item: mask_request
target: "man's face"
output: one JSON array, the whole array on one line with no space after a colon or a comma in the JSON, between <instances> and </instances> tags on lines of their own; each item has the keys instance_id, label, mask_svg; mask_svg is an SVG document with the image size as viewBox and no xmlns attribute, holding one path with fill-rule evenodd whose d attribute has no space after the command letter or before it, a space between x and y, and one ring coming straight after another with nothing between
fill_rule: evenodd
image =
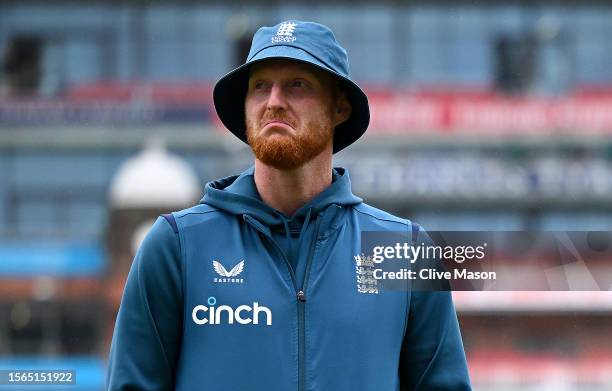
<instances>
[{"instance_id":1,"label":"man's face","mask_svg":"<svg viewBox=\"0 0 612 391\"><path fill-rule=\"evenodd\" d=\"M332 149L334 127L350 117L350 106L344 95L340 93L334 77L309 65L295 61L279 59L271 59L253 65L250 70L245 106L245 115L248 141L257 159L273 167L280 169L293 169L301 166L320 154L327 148Z\"/></svg>"}]
</instances>

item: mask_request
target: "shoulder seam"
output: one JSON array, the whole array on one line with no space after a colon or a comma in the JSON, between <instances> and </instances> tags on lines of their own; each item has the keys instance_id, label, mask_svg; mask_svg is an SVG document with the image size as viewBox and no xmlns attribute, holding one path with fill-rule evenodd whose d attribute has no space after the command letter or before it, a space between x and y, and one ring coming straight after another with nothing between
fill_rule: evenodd
<instances>
[{"instance_id":1,"label":"shoulder seam","mask_svg":"<svg viewBox=\"0 0 612 391\"><path fill-rule=\"evenodd\" d=\"M206 211L198 212L187 212L178 216L178 218L180 218L184 217L188 215L195 214L205 214L215 212L222 212L218 209L215 209Z\"/></svg>"},{"instance_id":2,"label":"shoulder seam","mask_svg":"<svg viewBox=\"0 0 612 391\"><path fill-rule=\"evenodd\" d=\"M386 221L401 224L406 226L410 225L406 221L402 219L394 220L388 219L373 215L373 214L360 210L356 208L353 208L353 209L362 214L367 215L374 218L382 221Z\"/></svg>"},{"instance_id":3,"label":"shoulder seam","mask_svg":"<svg viewBox=\"0 0 612 391\"><path fill-rule=\"evenodd\" d=\"M416 243L421 226L417 223L412 222L412 240L413 244L417 244Z\"/></svg>"},{"instance_id":4,"label":"shoulder seam","mask_svg":"<svg viewBox=\"0 0 612 391\"><path fill-rule=\"evenodd\" d=\"M173 230L175 234L178 234L178 227L176 223L176 221L173 214L171 213L167 213L169 214L162 214L162 217L169 223Z\"/></svg>"}]
</instances>

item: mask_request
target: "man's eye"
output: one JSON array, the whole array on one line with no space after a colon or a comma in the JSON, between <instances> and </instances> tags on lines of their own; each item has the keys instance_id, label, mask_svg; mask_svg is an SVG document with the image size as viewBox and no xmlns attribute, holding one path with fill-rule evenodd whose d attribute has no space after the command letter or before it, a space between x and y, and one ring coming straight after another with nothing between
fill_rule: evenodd
<instances>
[{"instance_id":1,"label":"man's eye","mask_svg":"<svg viewBox=\"0 0 612 391\"><path fill-rule=\"evenodd\" d=\"M269 87L269 83L267 81L263 80L258 80L260 81L253 81L251 84L250 88L255 91L262 91Z\"/></svg>"},{"instance_id":2,"label":"man's eye","mask_svg":"<svg viewBox=\"0 0 612 391\"><path fill-rule=\"evenodd\" d=\"M297 87L299 88L304 87L307 85L301 80L294 80L292 84L293 87Z\"/></svg>"}]
</instances>

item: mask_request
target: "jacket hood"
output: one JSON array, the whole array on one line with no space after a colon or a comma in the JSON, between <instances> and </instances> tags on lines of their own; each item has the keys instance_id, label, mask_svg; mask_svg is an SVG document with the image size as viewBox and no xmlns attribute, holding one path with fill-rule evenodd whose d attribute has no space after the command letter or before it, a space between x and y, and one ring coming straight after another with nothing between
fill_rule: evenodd
<instances>
[{"instance_id":1,"label":"jacket hood","mask_svg":"<svg viewBox=\"0 0 612 391\"><path fill-rule=\"evenodd\" d=\"M210 182L206 185L205 194L199 203L207 204L236 215L250 215L266 226L272 226L285 223L289 221L301 219L307 214L318 214L331 205L346 206L362 203L362 199L352 194L349 174L346 169L339 167L333 169L333 183L310 201L299 209L290 217L264 203L259 196L254 181L254 166L251 166L241 174L227 177Z\"/></svg>"}]
</instances>

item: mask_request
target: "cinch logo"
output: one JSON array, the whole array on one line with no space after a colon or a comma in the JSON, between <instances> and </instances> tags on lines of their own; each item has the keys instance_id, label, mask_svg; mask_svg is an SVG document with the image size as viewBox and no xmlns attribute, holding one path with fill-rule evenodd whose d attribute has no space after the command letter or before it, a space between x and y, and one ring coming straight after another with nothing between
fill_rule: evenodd
<instances>
[{"instance_id":1,"label":"cinch logo","mask_svg":"<svg viewBox=\"0 0 612 391\"><path fill-rule=\"evenodd\" d=\"M281 23L277 31L276 36L272 37L272 43L293 42L297 39L293 35L296 25L295 23L285 22L286 23Z\"/></svg>"},{"instance_id":2,"label":"cinch logo","mask_svg":"<svg viewBox=\"0 0 612 391\"><path fill-rule=\"evenodd\" d=\"M252 307L248 305L241 305L234 309L227 305L222 305L218 307L214 307L216 304L216 297L209 297L207 301L208 306L202 305L195 306L192 311L192 318L195 323L199 325L209 324L211 325L230 324L234 324L234 320L240 324L259 324L259 317L260 313L265 314L265 323L268 327L272 325L272 313L270 309L264 306L259 306L258 302L254 302ZM246 315L242 314L249 313Z\"/></svg>"}]
</instances>

